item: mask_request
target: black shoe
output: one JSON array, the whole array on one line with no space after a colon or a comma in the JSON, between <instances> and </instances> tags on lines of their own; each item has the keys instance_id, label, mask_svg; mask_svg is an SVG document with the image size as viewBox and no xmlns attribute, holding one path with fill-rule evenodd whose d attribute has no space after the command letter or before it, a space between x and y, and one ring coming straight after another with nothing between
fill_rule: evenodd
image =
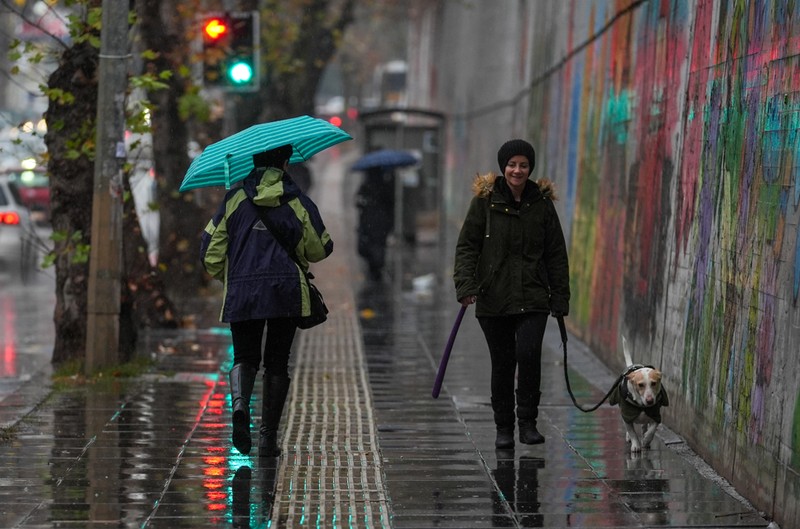
<instances>
[{"instance_id":1,"label":"black shoe","mask_svg":"<svg viewBox=\"0 0 800 529\"><path fill-rule=\"evenodd\" d=\"M524 444L532 445L545 443L545 439L537 429L535 422L523 421L519 421L519 441Z\"/></svg>"},{"instance_id":2,"label":"black shoe","mask_svg":"<svg viewBox=\"0 0 800 529\"><path fill-rule=\"evenodd\" d=\"M495 448L500 449L506 449L513 448L515 444L514 439L514 431L513 427L509 428L497 428L497 432L495 444Z\"/></svg>"}]
</instances>

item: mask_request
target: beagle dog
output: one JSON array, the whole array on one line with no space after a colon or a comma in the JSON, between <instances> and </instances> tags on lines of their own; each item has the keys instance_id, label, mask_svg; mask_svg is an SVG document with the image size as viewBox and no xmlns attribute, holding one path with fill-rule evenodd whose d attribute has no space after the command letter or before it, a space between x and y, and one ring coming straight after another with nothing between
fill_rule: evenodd
<instances>
[{"instance_id":1,"label":"beagle dog","mask_svg":"<svg viewBox=\"0 0 800 529\"><path fill-rule=\"evenodd\" d=\"M661 372L653 367L634 364L625 339L623 336L623 350L626 363L628 367L611 394L609 400L610 405L619 405L624 425L626 429L626 441L630 442L630 453L636 453L649 448L658 427L661 422L661 407L670 405L667 393L661 382ZM642 435L640 436L636 428L636 424L641 425Z\"/></svg>"}]
</instances>

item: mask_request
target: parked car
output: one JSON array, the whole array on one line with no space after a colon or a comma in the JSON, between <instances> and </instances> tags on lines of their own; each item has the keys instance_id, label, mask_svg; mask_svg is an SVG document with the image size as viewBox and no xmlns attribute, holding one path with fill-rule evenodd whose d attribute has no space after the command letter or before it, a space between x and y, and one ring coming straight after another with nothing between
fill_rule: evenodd
<instances>
[{"instance_id":1,"label":"parked car","mask_svg":"<svg viewBox=\"0 0 800 529\"><path fill-rule=\"evenodd\" d=\"M44 168L33 164L28 166L23 160L23 165L16 167L7 167L0 170L0 176L4 176L15 185L18 190L21 203L30 210L32 220L37 224L42 225L48 223L50 218L50 195L49 178Z\"/></svg>"},{"instance_id":2,"label":"parked car","mask_svg":"<svg viewBox=\"0 0 800 529\"><path fill-rule=\"evenodd\" d=\"M24 281L37 269L37 254L34 250L34 242L37 235L31 217L29 209L23 203L17 183L7 175L0 175L0 272L20 274Z\"/></svg>"}]
</instances>

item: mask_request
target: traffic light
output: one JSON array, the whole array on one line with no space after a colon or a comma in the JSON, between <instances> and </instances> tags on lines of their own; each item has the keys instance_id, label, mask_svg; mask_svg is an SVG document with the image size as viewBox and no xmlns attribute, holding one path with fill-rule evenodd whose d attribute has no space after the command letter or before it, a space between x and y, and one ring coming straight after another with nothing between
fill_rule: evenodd
<instances>
[{"instance_id":1,"label":"traffic light","mask_svg":"<svg viewBox=\"0 0 800 529\"><path fill-rule=\"evenodd\" d=\"M201 18L201 36L203 44L203 84L208 87L218 87L228 91L257 91L259 86L259 59L258 16L257 10L223 13L209 13Z\"/></svg>"}]
</instances>

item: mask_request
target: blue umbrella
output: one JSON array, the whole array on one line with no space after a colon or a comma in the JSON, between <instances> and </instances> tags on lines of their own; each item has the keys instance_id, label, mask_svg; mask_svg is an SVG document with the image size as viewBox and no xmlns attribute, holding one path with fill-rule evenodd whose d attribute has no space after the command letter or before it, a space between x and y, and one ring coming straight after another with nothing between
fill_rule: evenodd
<instances>
[{"instance_id":1,"label":"blue umbrella","mask_svg":"<svg viewBox=\"0 0 800 529\"><path fill-rule=\"evenodd\" d=\"M315 154L336 144L353 139L348 133L324 120L307 116L300 116L293 118L255 125L208 146L191 164L184 178L179 190L184 191L196 188L223 185L228 189L232 184L244 179L253 168L252 155L288 144L293 145L293 153L289 163L305 161Z\"/></svg>"},{"instance_id":2,"label":"blue umbrella","mask_svg":"<svg viewBox=\"0 0 800 529\"><path fill-rule=\"evenodd\" d=\"M354 171L361 171L379 167L384 167L389 168L416 165L419 161L412 153L403 150L381 149L367 154L358 159L351 168Z\"/></svg>"}]
</instances>

